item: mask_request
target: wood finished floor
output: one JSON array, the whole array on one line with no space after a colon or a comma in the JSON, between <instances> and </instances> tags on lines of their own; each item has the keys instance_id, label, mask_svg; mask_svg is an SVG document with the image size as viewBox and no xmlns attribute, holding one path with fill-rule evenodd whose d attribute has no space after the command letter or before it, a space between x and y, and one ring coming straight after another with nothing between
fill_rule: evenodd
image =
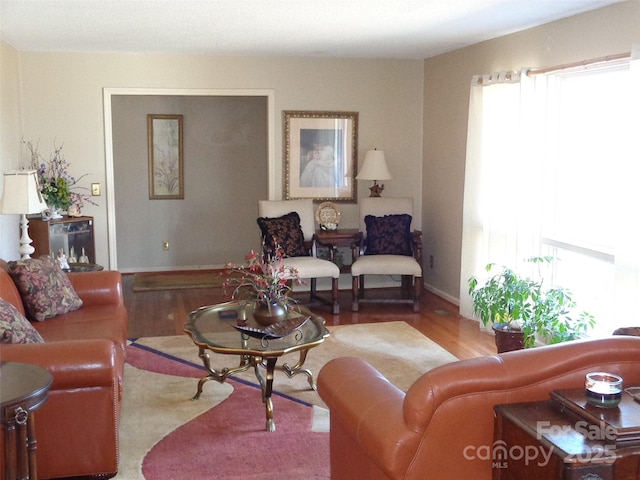
<instances>
[{"instance_id":1,"label":"wood finished floor","mask_svg":"<svg viewBox=\"0 0 640 480\"><path fill-rule=\"evenodd\" d=\"M458 358L462 359L495 354L496 350L492 336L479 330L477 322L461 317L456 306L429 292L424 292L419 313L413 313L409 305L370 304L362 304L358 313L351 313L350 291L340 291L341 314L332 316L329 306L313 307L313 311L325 317L326 325L343 325L361 323L370 323L403 320L446 349ZM148 336L162 336L184 334L183 327L188 313L204 305L219 303L225 301L223 288L208 288L165 290L146 292L133 292L133 274L123 274L124 300L129 312L129 323L128 334L129 338Z\"/></svg>"}]
</instances>

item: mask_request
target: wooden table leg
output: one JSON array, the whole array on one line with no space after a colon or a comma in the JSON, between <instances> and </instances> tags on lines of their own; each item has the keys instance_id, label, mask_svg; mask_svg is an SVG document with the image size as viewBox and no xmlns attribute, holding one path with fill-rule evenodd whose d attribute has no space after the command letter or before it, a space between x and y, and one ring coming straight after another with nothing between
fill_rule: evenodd
<instances>
[{"instance_id":1,"label":"wooden table leg","mask_svg":"<svg viewBox=\"0 0 640 480\"><path fill-rule=\"evenodd\" d=\"M29 466L30 480L38 480L37 468L36 453L37 447L37 443L35 431L35 416L33 412L29 413L29 418L27 426L27 444L26 444L28 455L28 462Z\"/></svg>"},{"instance_id":2,"label":"wooden table leg","mask_svg":"<svg viewBox=\"0 0 640 480\"><path fill-rule=\"evenodd\" d=\"M4 441L4 451L5 473L6 480L14 480L17 476L16 447L17 439L15 422L11 421L3 425Z\"/></svg>"}]
</instances>

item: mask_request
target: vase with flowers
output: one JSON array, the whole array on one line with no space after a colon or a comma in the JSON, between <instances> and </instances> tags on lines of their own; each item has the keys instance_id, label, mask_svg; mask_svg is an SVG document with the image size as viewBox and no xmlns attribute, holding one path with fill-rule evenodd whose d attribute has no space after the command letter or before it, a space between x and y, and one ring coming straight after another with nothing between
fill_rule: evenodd
<instances>
[{"instance_id":1,"label":"vase with flowers","mask_svg":"<svg viewBox=\"0 0 640 480\"><path fill-rule=\"evenodd\" d=\"M85 203L97 205L88 194L78 190L89 190L85 187L80 187L78 183L86 174L76 178L69 173L69 163L62 152L63 146L54 146L54 150L47 162L40 153L37 144L23 139L23 143L29 151L31 159L29 167L37 171L40 190L51 214L50 218L62 218L60 212L72 210L79 214Z\"/></svg>"},{"instance_id":2,"label":"vase with flowers","mask_svg":"<svg viewBox=\"0 0 640 480\"><path fill-rule=\"evenodd\" d=\"M246 256L246 265L236 265L228 262L224 273L226 277L223 283L225 289L233 286L232 298L255 303L255 308L253 314L254 319L261 325L266 326L276 323L285 319L287 305L296 301L289 294L294 283L299 285L303 283L298 274L297 270L284 264L284 249L274 240L274 250L259 253L252 250Z\"/></svg>"}]
</instances>

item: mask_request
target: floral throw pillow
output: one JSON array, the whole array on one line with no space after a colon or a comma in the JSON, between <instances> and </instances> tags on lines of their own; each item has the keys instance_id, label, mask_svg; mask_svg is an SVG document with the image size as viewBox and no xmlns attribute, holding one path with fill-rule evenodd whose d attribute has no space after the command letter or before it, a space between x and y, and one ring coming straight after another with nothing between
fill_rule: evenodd
<instances>
[{"instance_id":1,"label":"floral throw pillow","mask_svg":"<svg viewBox=\"0 0 640 480\"><path fill-rule=\"evenodd\" d=\"M273 249L274 245L273 241L274 237L283 249L285 253L285 257L290 257L309 256L309 253L304 244L304 235L301 228L299 216L297 212L291 212L278 218L260 217L256 220L262 232L266 249Z\"/></svg>"},{"instance_id":2,"label":"floral throw pillow","mask_svg":"<svg viewBox=\"0 0 640 480\"><path fill-rule=\"evenodd\" d=\"M412 217L407 214L396 214L379 217L371 215L365 216L366 234L366 247L365 254L370 255L379 255L383 254L392 255L401 255L412 256L411 237L411 233L410 229Z\"/></svg>"},{"instance_id":3,"label":"floral throw pillow","mask_svg":"<svg viewBox=\"0 0 640 480\"><path fill-rule=\"evenodd\" d=\"M46 256L36 259L29 259L9 262L9 271L21 295L27 316L34 320L40 321L78 309L82 306L82 301L77 294L66 275L55 260Z\"/></svg>"},{"instance_id":4,"label":"floral throw pillow","mask_svg":"<svg viewBox=\"0 0 640 480\"><path fill-rule=\"evenodd\" d=\"M27 319L10 303L0 298L0 343L18 344L31 343L43 343L44 340Z\"/></svg>"}]
</instances>

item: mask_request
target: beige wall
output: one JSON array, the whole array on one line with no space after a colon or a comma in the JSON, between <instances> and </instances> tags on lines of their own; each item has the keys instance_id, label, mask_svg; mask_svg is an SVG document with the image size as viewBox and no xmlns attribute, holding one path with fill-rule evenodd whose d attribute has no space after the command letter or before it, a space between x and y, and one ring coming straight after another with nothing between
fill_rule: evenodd
<instances>
[{"instance_id":1,"label":"beige wall","mask_svg":"<svg viewBox=\"0 0 640 480\"><path fill-rule=\"evenodd\" d=\"M463 195L468 106L471 75L533 67L545 67L631 51L633 43L640 43L640 1L631 1L556 22L523 32L503 37L426 60L424 64L424 121L423 216L425 268L425 281L431 289L454 301L459 298ZM429 258L433 254L435 267L429 268Z\"/></svg>"},{"instance_id":2,"label":"beige wall","mask_svg":"<svg viewBox=\"0 0 640 480\"><path fill-rule=\"evenodd\" d=\"M0 42L0 174L13 169L17 169L20 157L21 119L19 73L19 53L5 42ZM11 260L19 258L18 250L19 236L19 215L0 215L0 259ZM0 177L0 195L2 191L3 178Z\"/></svg>"},{"instance_id":3,"label":"beige wall","mask_svg":"<svg viewBox=\"0 0 640 480\"><path fill-rule=\"evenodd\" d=\"M275 125L272 131L277 177L275 185L281 186L282 158L281 110L359 111L359 161L363 158L365 151L374 147L385 150L395 180L386 182L386 194L392 196L412 196L416 203L416 220L419 226L421 215L420 211L422 158L422 62L405 60L331 59L307 58L224 58L201 56L22 53L19 58L22 64L22 94L25 138L40 139L41 150L47 153L55 138L63 144L74 173L90 173L85 182L106 184L105 149L103 111L103 88L234 89L268 89L274 92ZM107 191L98 199L99 207L88 206L84 212L95 217L97 262L108 265L107 201L105 196L113 193ZM345 203L342 207L343 226L357 226L357 205ZM359 196L368 195L369 182L358 182ZM254 231L237 233L241 235L254 235Z\"/></svg>"},{"instance_id":4,"label":"beige wall","mask_svg":"<svg viewBox=\"0 0 640 480\"><path fill-rule=\"evenodd\" d=\"M430 288L455 301L459 294L460 251L467 113L470 79L473 74L504 70L551 65L629 51L633 42L640 43L640 2L630 1L429 59L425 61L279 58L217 58L197 56L166 56L17 53L2 44L2 122L0 142L1 153L16 149L20 135L51 143L54 137L65 142L67 156L79 172L91 172L88 182L105 183L105 164L102 89L106 87L274 89L275 95L275 116L274 140L277 171L282 172L281 111L290 109L359 111L359 157L361 162L366 148L385 148L394 180L386 182L385 195L411 195L418 200L417 221L421 220L425 241L425 280ZM96 217L98 261L107 264L107 231L106 200L102 195L99 207L88 208L85 212ZM18 82L20 62L23 66L21 95L24 106L24 131L19 127L22 122L5 113L6 100L18 117L20 103L11 95L19 88L7 89L4 84L6 78ZM356 205L343 205L343 225L356 225ZM0 252L8 251L7 229L0 232ZM358 182L359 196L367 196L368 182ZM6 170L8 160L3 155L0 164ZM434 269L429 267L429 255L434 255ZM14 125L13 130L5 127L5 119Z\"/></svg>"}]
</instances>

